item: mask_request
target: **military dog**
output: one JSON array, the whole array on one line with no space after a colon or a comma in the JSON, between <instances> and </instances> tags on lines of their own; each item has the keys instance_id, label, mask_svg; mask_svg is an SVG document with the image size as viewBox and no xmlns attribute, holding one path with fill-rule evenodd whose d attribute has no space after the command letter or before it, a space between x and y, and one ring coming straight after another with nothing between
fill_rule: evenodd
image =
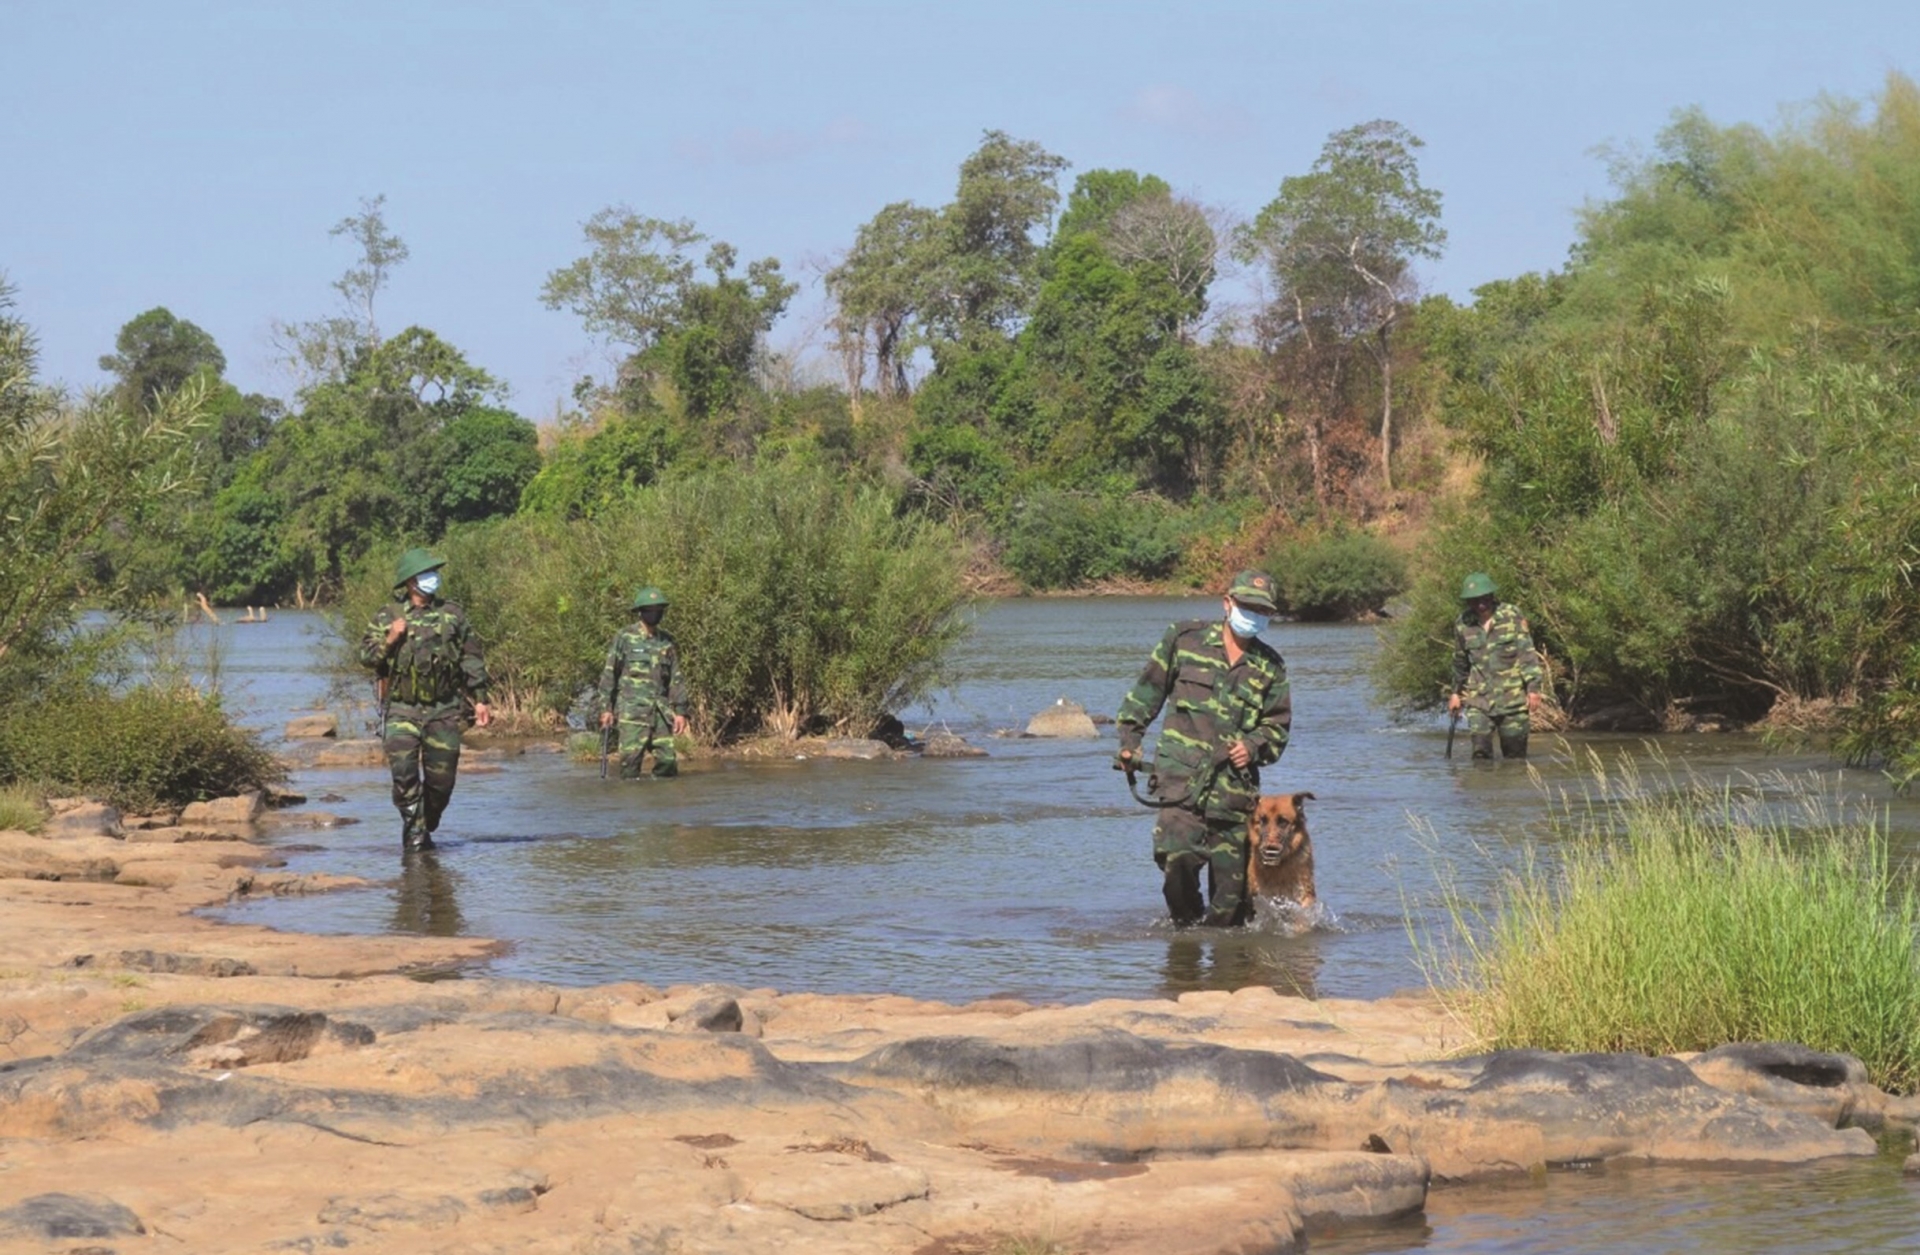
<instances>
[{"instance_id":1,"label":"military dog","mask_svg":"<svg viewBox=\"0 0 1920 1255\"><path fill-rule=\"evenodd\" d=\"M1304 908L1316 905L1313 853L1304 815L1304 802L1316 798L1312 792L1297 792L1292 794L1260 797L1249 821L1246 888L1249 903L1256 898L1283 899Z\"/></svg>"}]
</instances>

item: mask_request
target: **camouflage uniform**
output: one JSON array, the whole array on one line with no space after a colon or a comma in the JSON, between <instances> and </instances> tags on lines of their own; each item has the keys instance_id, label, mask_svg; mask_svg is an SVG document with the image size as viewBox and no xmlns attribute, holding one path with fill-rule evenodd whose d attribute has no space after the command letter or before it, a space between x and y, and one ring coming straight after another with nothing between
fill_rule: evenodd
<instances>
[{"instance_id":1,"label":"camouflage uniform","mask_svg":"<svg viewBox=\"0 0 1920 1255\"><path fill-rule=\"evenodd\" d=\"M615 711L619 727L620 779L639 779L645 755L651 751L654 758L652 773L658 779L678 775L672 716L686 716L687 696L673 637L663 629L638 622L618 632L609 648L598 686L601 709Z\"/></svg>"},{"instance_id":2,"label":"camouflage uniform","mask_svg":"<svg viewBox=\"0 0 1920 1255\"><path fill-rule=\"evenodd\" d=\"M409 849L427 847L454 790L461 747L463 696L476 705L485 703L489 680L479 644L460 606L436 598L417 608L408 599L389 606L369 624L362 641L359 660L386 682L386 718L384 747L393 780L392 798L403 819L403 842ZM385 642L389 625L395 617L407 620L407 634L390 650Z\"/></svg>"},{"instance_id":3,"label":"camouflage uniform","mask_svg":"<svg viewBox=\"0 0 1920 1255\"><path fill-rule=\"evenodd\" d=\"M1154 651L1138 682L1122 701L1117 717L1121 750L1138 752L1147 727L1170 700L1171 706L1157 745L1156 778L1163 798L1185 798L1180 804L1161 809L1154 833L1154 858L1165 874L1163 891L1174 922L1228 925L1239 921L1245 894L1248 819L1259 794L1259 767L1277 761L1288 742L1291 721L1290 688L1283 659L1258 638L1246 642L1239 664L1229 667L1225 646L1226 624L1216 620L1173 623ZM1252 756L1248 768L1236 769L1226 760L1229 745L1244 740ZM1209 900L1202 904L1199 883L1201 867L1209 867Z\"/></svg>"},{"instance_id":4,"label":"camouflage uniform","mask_svg":"<svg viewBox=\"0 0 1920 1255\"><path fill-rule=\"evenodd\" d=\"M1457 622L1451 691L1461 696L1475 758L1493 758L1494 733L1498 732L1502 757L1525 759L1531 723L1527 695L1544 691L1545 673L1525 618L1513 604L1498 603L1484 626L1477 608L1468 604Z\"/></svg>"}]
</instances>

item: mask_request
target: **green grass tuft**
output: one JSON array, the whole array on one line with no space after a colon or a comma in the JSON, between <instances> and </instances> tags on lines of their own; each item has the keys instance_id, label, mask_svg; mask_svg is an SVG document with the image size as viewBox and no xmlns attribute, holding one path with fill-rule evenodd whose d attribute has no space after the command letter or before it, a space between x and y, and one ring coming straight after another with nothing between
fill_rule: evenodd
<instances>
[{"instance_id":1,"label":"green grass tuft","mask_svg":"<svg viewBox=\"0 0 1920 1255\"><path fill-rule=\"evenodd\" d=\"M1724 790L1689 787L1656 794L1630 779L1625 800L1611 805L1563 802L1554 809L1552 846L1531 847L1518 870L1505 873L1493 903L1484 908L1449 889L1453 939L1421 947L1435 986L1489 1047L1674 1054L1743 1041L1786 1041L1858 1057L1881 1088L1904 1094L1920 1089L1920 963L1915 947L1920 907L1914 884L1891 868L1885 831L1875 823L1843 821L1802 790L1803 822L1791 823L1774 810Z\"/></svg>"},{"instance_id":2,"label":"green grass tuft","mask_svg":"<svg viewBox=\"0 0 1920 1255\"><path fill-rule=\"evenodd\" d=\"M39 791L23 784L0 785L0 831L14 831L37 832L43 823L46 813Z\"/></svg>"}]
</instances>

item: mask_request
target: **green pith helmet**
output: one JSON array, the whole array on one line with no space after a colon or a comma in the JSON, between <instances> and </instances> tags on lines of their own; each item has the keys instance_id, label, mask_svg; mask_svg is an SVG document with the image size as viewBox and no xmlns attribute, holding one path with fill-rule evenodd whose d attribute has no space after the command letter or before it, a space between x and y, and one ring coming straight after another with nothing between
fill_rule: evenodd
<instances>
[{"instance_id":1,"label":"green pith helmet","mask_svg":"<svg viewBox=\"0 0 1920 1255\"><path fill-rule=\"evenodd\" d=\"M631 608L637 610L649 607L665 607L669 604L667 598L661 589L656 586L649 585L641 588L635 593L631 603Z\"/></svg>"},{"instance_id":2,"label":"green pith helmet","mask_svg":"<svg viewBox=\"0 0 1920 1255\"><path fill-rule=\"evenodd\" d=\"M424 548L413 548L402 554L396 565L393 587L397 589L404 586L415 577L425 572L437 569L445 565L445 559L434 555Z\"/></svg>"},{"instance_id":3,"label":"green pith helmet","mask_svg":"<svg viewBox=\"0 0 1920 1255\"><path fill-rule=\"evenodd\" d=\"M1483 572L1476 572L1465 578L1460 594L1460 600L1470 601L1495 595L1497 590L1490 576Z\"/></svg>"},{"instance_id":4,"label":"green pith helmet","mask_svg":"<svg viewBox=\"0 0 1920 1255\"><path fill-rule=\"evenodd\" d=\"M1268 614L1278 611L1274 598L1274 585L1271 576L1255 569L1241 572L1233 578L1227 594L1237 603L1245 608Z\"/></svg>"}]
</instances>

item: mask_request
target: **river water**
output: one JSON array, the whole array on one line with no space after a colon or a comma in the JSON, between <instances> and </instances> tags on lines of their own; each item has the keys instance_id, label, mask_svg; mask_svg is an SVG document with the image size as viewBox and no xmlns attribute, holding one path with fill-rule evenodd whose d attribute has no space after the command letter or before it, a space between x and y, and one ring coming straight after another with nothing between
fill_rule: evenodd
<instances>
[{"instance_id":1,"label":"river water","mask_svg":"<svg viewBox=\"0 0 1920 1255\"><path fill-rule=\"evenodd\" d=\"M954 1002L994 996L1069 1003L1261 984L1308 996L1373 998L1426 983L1410 936L1442 927L1441 881L1479 898L1530 842L1550 842L1544 797L1591 787L1590 752L1657 782L1691 776L1782 799L1795 782L1884 814L1903 860L1920 850L1920 803L1893 798L1876 774L1837 770L1825 757L1770 754L1751 736L1536 738L1532 765L1470 763L1463 735L1448 761L1441 718L1399 719L1374 702L1367 675L1377 638L1370 627L1277 624L1265 637L1288 661L1295 705L1294 742L1262 779L1265 792L1306 791L1323 915L1314 928L1275 918L1223 935L1175 934L1166 924L1149 842L1152 820L1109 766L1116 742L1020 739L1031 714L1060 697L1109 715L1170 620L1218 615L1218 598L1014 599L983 604L954 662L955 688L902 715L910 731L950 730L989 752L978 760L693 762L676 782L601 782L595 768L554 752L469 759L442 827L439 857L402 875L384 768L301 772L291 784L356 825L279 837L296 869L354 874L380 883L369 891L244 903L223 917L312 932L419 931L503 938L513 944L492 973L565 984L718 982L786 991L887 992ZM1920 1250L1920 1192L1882 1163L1696 1182L1663 1169L1549 1179L1518 1190L1437 1192L1421 1226L1317 1241L1316 1251L1518 1252ZM191 628L190 643L209 649L230 705L244 721L276 734L291 712L330 705L346 735L365 735L373 717L359 693L343 698L326 670L332 650L319 617L283 611L266 624Z\"/></svg>"}]
</instances>

